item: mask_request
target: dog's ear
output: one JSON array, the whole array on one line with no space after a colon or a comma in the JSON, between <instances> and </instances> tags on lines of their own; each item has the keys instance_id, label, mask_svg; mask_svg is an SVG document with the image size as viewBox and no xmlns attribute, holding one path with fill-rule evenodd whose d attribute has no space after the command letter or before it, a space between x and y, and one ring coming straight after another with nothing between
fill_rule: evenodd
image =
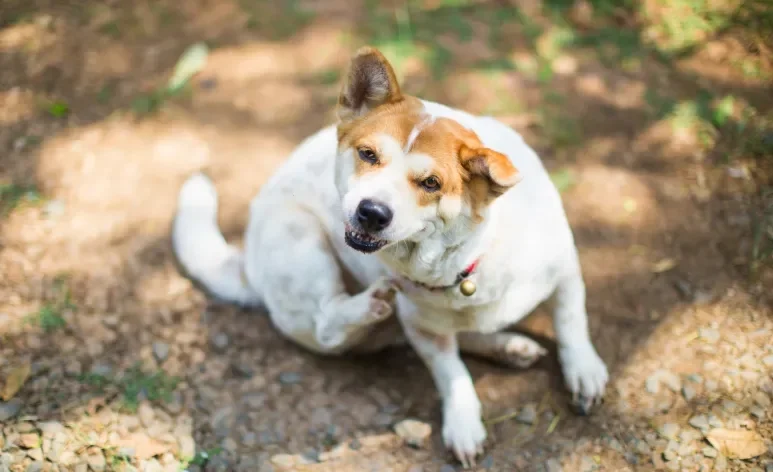
<instances>
[{"instance_id":1,"label":"dog's ear","mask_svg":"<svg viewBox=\"0 0 773 472\"><path fill-rule=\"evenodd\" d=\"M381 105L401 101L402 97L398 83L393 69L381 52L371 47L363 47L357 51L351 60L339 97L337 114L340 120L348 121L365 114L369 111Z\"/></svg>"},{"instance_id":2,"label":"dog's ear","mask_svg":"<svg viewBox=\"0 0 773 472\"><path fill-rule=\"evenodd\" d=\"M475 200L481 203L487 204L507 191L521 180L521 176L518 170L505 155L485 147L473 148L463 145L459 151L462 167L468 172L470 189L475 195Z\"/></svg>"}]
</instances>

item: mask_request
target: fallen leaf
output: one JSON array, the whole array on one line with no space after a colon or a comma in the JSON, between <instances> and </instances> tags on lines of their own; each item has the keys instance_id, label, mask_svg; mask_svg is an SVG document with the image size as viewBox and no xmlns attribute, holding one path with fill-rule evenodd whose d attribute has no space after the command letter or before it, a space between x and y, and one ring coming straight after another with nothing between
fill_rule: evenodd
<instances>
[{"instance_id":1,"label":"fallen leaf","mask_svg":"<svg viewBox=\"0 0 773 472\"><path fill-rule=\"evenodd\" d=\"M652 266L652 272L656 273L660 273L668 271L677 266L676 261L670 258L664 258L659 261Z\"/></svg>"},{"instance_id":2,"label":"fallen leaf","mask_svg":"<svg viewBox=\"0 0 773 472\"><path fill-rule=\"evenodd\" d=\"M169 80L166 88L168 93L172 94L176 93L195 75L203 69L207 61L209 50L205 43L201 42L193 45L184 52L176 65L172 76Z\"/></svg>"},{"instance_id":3,"label":"fallen leaf","mask_svg":"<svg viewBox=\"0 0 773 472\"><path fill-rule=\"evenodd\" d=\"M745 430L733 430L722 428L715 428L708 432L706 436L709 443L722 454L728 458L745 460L753 458L763 454L768 450L763 439L760 434L755 431Z\"/></svg>"},{"instance_id":4,"label":"fallen leaf","mask_svg":"<svg viewBox=\"0 0 773 472\"><path fill-rule=\"evenodd\" d=\"M22 387L29 377L31 370L30 362L26 362L15 368L13 368L7 377L2 390L0 393L0 397L5 401L12 399Z\"/></svg>"}]
</instances>

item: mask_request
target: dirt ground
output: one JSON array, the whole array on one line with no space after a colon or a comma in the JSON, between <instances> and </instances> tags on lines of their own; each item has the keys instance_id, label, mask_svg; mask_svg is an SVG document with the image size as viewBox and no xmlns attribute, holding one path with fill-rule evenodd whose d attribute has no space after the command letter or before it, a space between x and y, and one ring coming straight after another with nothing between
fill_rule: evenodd
<instances>
[{"instance_id":1,"label":"dirt ground","mask_svg":"<svg viewBox=\"0 0 773 472\"><path fill-rule=\"evenodd\" d=\"M179 185L193 170L207 169L221 193L220 223L231 240L240 240L249 200L299 141L331 120L339 77L349 55L362 44L376 44L395 62L407 92L479 113L494 114L518 130L540 153L562 191L585 269L592 336L612 375L605 402L592 417L578 417L568 410L548 313L541 309L518 327L543 342L552 354L532 368L520 372L467 358L483 405L490 439L477 469L499 471L773 470L773 202L773 45L763 39L764 14L736 15L719 30L708 20L675 36L672 19L696 1L643 2L636 14L611 2L424 2L298 1L282 3L243 0L3 1L0 7L0 465L0 471L230 471L451 471L460 469L440 443L439 401L428 372L409 348L347 359L319 358L280 338L265 315L213 304L180 274L170 251L169 228ZM177 96L158 96L184 50L200 40L210 46L206 65ZM394 424L409 417L432 425L431 444L411 449L392 433Z\"/></svg>"}]
</instances>

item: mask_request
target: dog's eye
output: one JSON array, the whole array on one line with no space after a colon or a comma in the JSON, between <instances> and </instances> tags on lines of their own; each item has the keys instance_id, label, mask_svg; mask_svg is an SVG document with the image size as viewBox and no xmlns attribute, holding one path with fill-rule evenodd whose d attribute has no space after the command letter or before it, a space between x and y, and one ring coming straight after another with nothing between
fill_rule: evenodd
<instances>
[{"instance_id":1,"label":"dog's eye","mask_svg":"<svg viewBox=\"0 0 773 472\"><path fill-rule=\"evenodd\" d=\"M359 148L358 151L359 158L364 161L374 164L378 162L378 158L373 150L366 148Z\"/></svg>"},{"instance_id":2,"label":"dog's eye","mask_svg":"<svg viewBox=\"0 0 773 472\"><path fill-rule=\"evenodd\" d=\"M430 192L437 191L440 187L440 183L437 177L431 176L421 182L422 187L426 190Z\"/></svg>"}]
</instances>

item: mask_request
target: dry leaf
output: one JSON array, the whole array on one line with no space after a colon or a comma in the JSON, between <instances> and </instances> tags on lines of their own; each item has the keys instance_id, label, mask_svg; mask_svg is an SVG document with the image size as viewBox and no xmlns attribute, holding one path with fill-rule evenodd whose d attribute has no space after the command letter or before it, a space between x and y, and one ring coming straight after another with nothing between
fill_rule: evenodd
<instances>
[{"instance_id":1,"label":"dry leaf","mask_svg":"<svg viewBox=\"0 0 773 472\"><path fill-rule=\"evenodd\" d=\"M31 370L30 362L26 362L15 368L13 368L7 377L0 395L3 401L8 401L14 397L22 387L29 377Z\"/></svg>"},{"instance_id":2,"label":"dry leaf","mask_svg":"<svg viewBox=\"0 0 773 472\"><path fill-rule=\"evenodd\" d=\"M676 261L670 258L666 258L659 261L652 266L652 272L656 273L660 273L668 271L677 266Z\"/></svg>"},{"instance_id":3,"label":"dry leaf","mask_svg":"<svg viewBox=\"0 0 773 472\"><path fill-rule=\"evenodd\" d=\"M706 437L710 444L722 454L729 458L743 460L753 458L763 454L768 450L762 437L756 431L744 430L733 430L722 428L717 428L709 431Z\"/></svg>"}]
</instances>

